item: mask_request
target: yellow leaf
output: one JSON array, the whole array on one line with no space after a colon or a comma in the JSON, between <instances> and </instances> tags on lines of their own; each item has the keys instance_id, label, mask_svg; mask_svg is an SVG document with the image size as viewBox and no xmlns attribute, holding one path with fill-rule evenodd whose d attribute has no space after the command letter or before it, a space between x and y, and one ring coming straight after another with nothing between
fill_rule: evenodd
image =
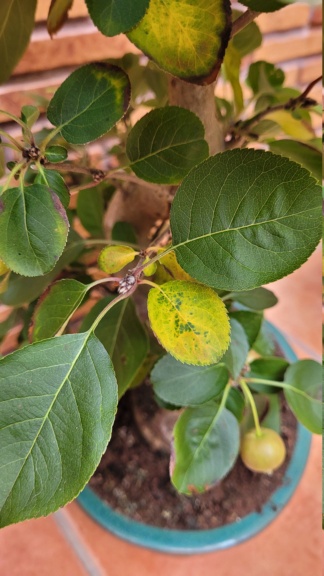
<instances>
[{"instance_id":1,"label":"yellow leaf","mask_svg":"<svg viewBox=\"0 0 324 576\"><path fill-rule=\"evenodd\" d=\"M194 282L196 281L182 269L178 262L174 251L171 251L159 260L159 265L154 278L154 281L159 284L162 284L171 280L184 280Z\"/></svg>"},{"instance_id":2,"label":"yellow leaf","mask_svg":"<svg viewBox=\"0 0 324 576\"><path fill-rule=\"evenodd\" d=\"M291 136L300 140L309 140L314 138L314 134L312 130L304 123L294 118L290 112L283 110L280 110L268 113L265 118L269 119L277 123L280 127L286 134Z\"/></svg>"},{"instance_id":3,"label":"yellow leaf","mask_svg":"<svg viewBox=\"0 0 324 576\"><path fill-rule=\"evenodd\" d=\"M126 246L108 246L102 250L99 256L98 261L99 268L105 272L105 273L110 274L120 271L125 266L134 260L138 253L130 247Z\"/></svg>"},{"instance_id":4,"label":"yellow leaf","mask_svg":"<svg viewBox=\"0 0 324 576\"><path fill-rule=\"evenodd\" d=\"M10 267L9 269L4 262L0 258L0 276L4 275L5 274L10 271Z\"/></svg>"},{"instance_id":5,"label":"yellow leaf","mask_svg":"<svg viewBox=\"0 0 324 576\"><path fill-rule=\"evenodd\" d=\"M177 359L187 364L208 365L218 362L228 348L230 341L230 325L225 305L219 297L212 289L202 285L184 281L172 281L150 290L148 297L148 314L152 329L162 346Z\"/></svg>"}]
</instances>

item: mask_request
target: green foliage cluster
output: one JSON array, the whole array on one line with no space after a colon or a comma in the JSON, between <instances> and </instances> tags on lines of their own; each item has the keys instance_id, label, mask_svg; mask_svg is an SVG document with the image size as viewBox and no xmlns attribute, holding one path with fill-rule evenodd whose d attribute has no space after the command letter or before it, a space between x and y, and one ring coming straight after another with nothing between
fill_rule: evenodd
<instances>
[{"instance_id":1,"label":"green foliage cluster","mask_svg":"<svg viewBox=\"0 0 324 576\"><path fill-rule=\"evenodd\" d=\"M230 38L232 22L243 16L231 13L229 0L108 0L87 1L90 16L103 34L111 36L124 32L150 59L127 54L121 61L88 64L74 71L60 86L47 106L47 118L53 128L37 131L39 108L25 105L19 117L8 114L22 128L21 140L1 131L1 152L7 148L15 159L1 163L0 214L0 302L13 307L12 313L0 326L0 340L12 326L20 326L19 349L0 360L0 451L1 455L0 526L50 513L77 496L93 473L109 441L119 398L149 375L158 405L182 411L174 429L172 483L182 493L201 491L223 478L236 462L240 448L240 436L252 418L257 440L264 433L260 423L280 433L280 391L299 420L314 433L321 433L321 367L312 359L292 363L278 357L262 313L277 302L275 295L261 285L277 280L299 268L316 248L321 234L320 146L311 126L311 113L319 113L315 102L304 93L285 87L283 71L264 61L251 64L246 81L251 91L251 100L245 107L239 74L242 58L261 44L262 36L254 21ZM104 237L103 216L115 192L115 183L130 180L140 186L165 187L174 195L169 220L146 247L139 244L136 232L128 222L116 222L110 241ZM193 84L208 85L221 73L234 92L231 101L215 97L215 107L224 132L227 150L210 157L202 121L191 110L168 105L166 72ZM8 14L0 33L1 55L13 36L20 39L5 60L0 80L5 81L24 50L32 27L36 1L5 0L0 9ZM104 171L91 168L81 146L104 136L108 159L118 160ZM47 25L52 35L63 24L72 0L52 1ZM72 325L71 317L94 290L100 297L79 326ZM132 127L132 113L139 103L149 109ZM79 220L90 235L83 239L74 229ZM138 295L147 298L147 315L138 309ZM289 0L268 2L269 10L282 8ZM257 11L264 2L245 0L244 4ZM70 193L79 192L76 209L70 207ZM267 146L270 151L251 149L253 141Z\"/></svg>"}]
</instances>

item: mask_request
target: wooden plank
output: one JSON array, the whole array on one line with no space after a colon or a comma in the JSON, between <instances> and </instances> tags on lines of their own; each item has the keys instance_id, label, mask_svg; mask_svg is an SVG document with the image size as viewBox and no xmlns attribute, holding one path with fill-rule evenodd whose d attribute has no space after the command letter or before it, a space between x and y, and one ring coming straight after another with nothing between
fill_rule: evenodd
<instances>
[{"instance_id":1,"label":"wooden plank","mask_svg":"<svg viewBox=\"0 0 324 576\"><path fill-rule=\"evenodd\" d=\"M84 0L74 0L73 5L69 12L69 19L74 18L87 17L88 13L86 5ZM36 22L46 21L51 0L40 0L37 4L36 14L35 18Z\"/></svg>"}]
</instances>

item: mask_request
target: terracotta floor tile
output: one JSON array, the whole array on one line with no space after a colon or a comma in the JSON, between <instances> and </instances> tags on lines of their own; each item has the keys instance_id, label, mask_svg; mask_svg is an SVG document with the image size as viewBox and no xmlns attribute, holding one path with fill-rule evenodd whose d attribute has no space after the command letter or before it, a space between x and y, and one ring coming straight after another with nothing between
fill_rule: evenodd
<instances>
[{"instance_id":1,"label":"terracotta floor tile","mask_svg":"<svg viewBox=\"0 0 324 576\"><path fill-rule=\"evenodd\" d=\"M253 576L317 576L320 572L322 563L321 498L321 437L314 437L311 453L303 479L289 504L270 526L251 541L225 551L189 557L157 553L131 545L111 535L90 519L76 503L72 503L66 509L83 537L103 568L103 573L109 576L180 576L237 576L241 574Z\"/></svg>"},{"instance_id":2,"label":"terracotta floor tile","mask_svg":"<svg viewBox=\"0 0 324 576\"><path fill-rule=\"evenodd\" d=\"M52 518L48 517L9 526L0 530L0 576L88 576L73 551L59 531Z\"/></svg>"}]
</instances>

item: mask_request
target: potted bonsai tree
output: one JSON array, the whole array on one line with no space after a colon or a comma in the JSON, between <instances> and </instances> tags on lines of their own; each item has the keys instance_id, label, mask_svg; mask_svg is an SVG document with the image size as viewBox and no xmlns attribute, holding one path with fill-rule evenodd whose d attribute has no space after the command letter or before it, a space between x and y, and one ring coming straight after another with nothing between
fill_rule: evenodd
<instances>
[{"instance_id":1,"label":"potted bonsai tree","mask_svg":"<svg viewBox=\"0 0 324 576\"><path fill-rule=\"evenodd\" d=\"M89 14L102 33L111 36L124 32L146 56L126 55L121 61L92 63L75 70L58 89L45 110L51 127L40 131L33 127L41 111L35 106L24 106L19 117L8 114L22 129L21 139L1 131L1 147L13 155L3 168L0 205L1 302L14 307L0 332L21 323L20 348L0 360L0 440L2 476L0 496L0 526L48 514L76 498L94 473L110 439L118 404L135 393L132 408L146 438L156 437L159 451L169 444L171 481L177 492L193 497L224 480L239 457L254 476L270 474L285 462L286 447L281 434L282 397L301 424L314 433L321 432L320 367L314 360L298 361L281 337L263 321L263 310L276 303L275 295L261 286L291 273L306 261L320 240L319 145L310 123L310 112L319 112L316 103L308 95L315 81L302 93L284 86L284 72L267 62L252 63L246 81L252 97L245 106L240 81L240 60L262 42L255 11L231 12L229 1L124 0L117 9L114 2L87 1ZM53 2L48 19L51 33L56 30L71 3ZM142 418L148 403L166 426L150 433ZM91 156L80 147L99 139L102 145L102 164L91 166ZM233 87L232 100L215 97L215 82L221 78ZM91 303L90 291L97 301L80 323L73 323L74 314L83 302ZM291 122L300 127L299 137L281 139L283 133L290 136ZM299 439L304 449L310 439L299 424ZM244 0L246 7L264 9L263 2ZM280 9L285 3L270 0L266 10ZM87 233L80 235L80 221Z\"/></svg>"}]
</instances>

